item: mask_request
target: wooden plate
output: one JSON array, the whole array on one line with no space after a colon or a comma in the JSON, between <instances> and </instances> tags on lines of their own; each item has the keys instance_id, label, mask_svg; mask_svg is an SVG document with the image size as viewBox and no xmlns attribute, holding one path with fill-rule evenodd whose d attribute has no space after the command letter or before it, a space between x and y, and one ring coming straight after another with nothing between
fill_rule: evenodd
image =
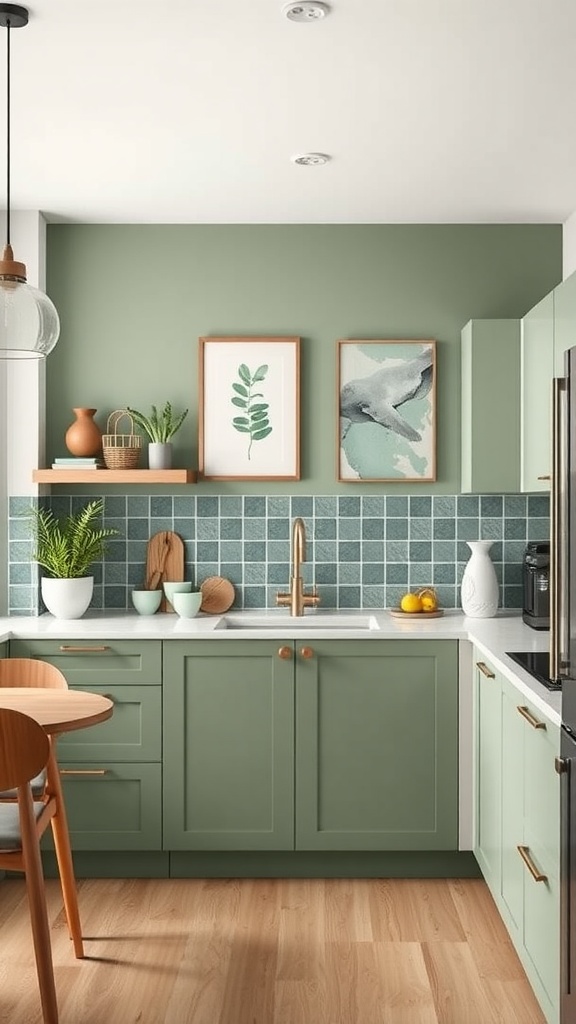
<instances>
[{"instance_id":1,"label":"wooden plate","mask_svg":"<svg viewBox=\"0 0 576 1024\"><path fill-rule=\"evenodd\" d=\"M235 592L233 584L227 579L220 577L207 577L200 585L200 590L203 597L201 607L201 611L211 614L221 614L228 610L232 606L235 596Z\"/></svg>"},{"instance_id":2,"label":"wooden plate","mask_svg":"<svg viewBox=\"0 0 576 1024\"><path fill-rule=\"evenodd\" d=\"M410 613L405 612L400 608L392 608L388 610L391 616L400 618L417 619L423 619L421 618L429 619L441 617L445 614L443 609L438 609L434 611L428 612L423 611Z\"/></svg>"}]
</instances>

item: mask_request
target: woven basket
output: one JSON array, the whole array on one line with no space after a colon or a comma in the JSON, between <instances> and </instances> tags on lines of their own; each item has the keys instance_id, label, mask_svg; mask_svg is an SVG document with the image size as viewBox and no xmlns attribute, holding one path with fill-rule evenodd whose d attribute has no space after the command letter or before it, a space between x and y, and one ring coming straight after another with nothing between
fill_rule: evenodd
<instances>
[{"instance_id":1,"label":"woven basket","mask_svg":"<svg viewBox=\"0 0 576 1024\"><path fill-rule=\"evenodd\" d=\"M126 410L116 410L109 415L107 422L107 433L103 434L102 441L104 462L108 469L133 469L137 467L139 461L142 442L141 436L134 433L134 426L132 418ZM120 422L125 416L128 420L130 425L130 433L118 433L118 427Z\"/></svg>"}]
</instances>

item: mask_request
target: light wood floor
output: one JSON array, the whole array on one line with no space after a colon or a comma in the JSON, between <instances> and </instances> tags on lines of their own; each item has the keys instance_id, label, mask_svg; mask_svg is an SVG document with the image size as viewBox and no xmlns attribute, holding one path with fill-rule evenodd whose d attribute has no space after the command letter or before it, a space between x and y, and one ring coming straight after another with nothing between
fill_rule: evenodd
<instances>
[{"instance_id":1,"label":"light wood floor","mask_svg":"<svg viewBox=\"0 0 576 1024\"><path fill-rule=\"evenodd\" d=\"M483 880L236 880L87 880L79 883L80 908L88 960L75 961L62 914L58 882L47 881L60 1024L546 1024ZM24 884L17 879L0 883L0 1021L4 1024L38 1024L41 1019Z\"/></svg>"}]
</instances>

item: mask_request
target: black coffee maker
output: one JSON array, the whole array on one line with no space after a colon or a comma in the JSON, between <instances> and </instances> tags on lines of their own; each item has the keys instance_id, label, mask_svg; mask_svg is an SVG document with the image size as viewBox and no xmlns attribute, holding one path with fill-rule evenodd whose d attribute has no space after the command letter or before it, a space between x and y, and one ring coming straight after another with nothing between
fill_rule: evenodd
<instances>
[{"instance_id":1,"label":"black coffee maker","mask_svg":"<svg viewBox=\"0 0 576 1024\"><path fill-rule=\"evenodd\" d=\"M546 542L532 542L527 545L524 557L523 568L523 591L524 595L523 616L524 622L535 629L546 630L550 628L550 544Z\"/></svg>"}]
</instances>

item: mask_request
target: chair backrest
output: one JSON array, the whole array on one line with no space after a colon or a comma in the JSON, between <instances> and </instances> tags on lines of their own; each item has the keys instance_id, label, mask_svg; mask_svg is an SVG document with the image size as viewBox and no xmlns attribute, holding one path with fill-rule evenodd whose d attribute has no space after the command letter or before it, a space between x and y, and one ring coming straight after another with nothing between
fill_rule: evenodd
<instances>
[{"instance_id":1,"label":"chair backrest","mask_svg":"<svg viewBox=\"0 0 576 1024\"><path fill-rule=\"evenodd\" d=\"M10 709L0 709L0 789L7 789L22 786L36 776L46 765L49 755L49 739L43 728L33 719L23 713Z\"/></svg>"},{"instance_id":2,"label":"chair backrest","mask_svg":"<svg viewBox=\"0 0 576 1024\"><path fill-rule=\"evenodd\" d=\"M57 688L61 689L68 688L68 684L64 675L56 666L41 660L30 658L0 659L0 687L32 687Z\"/></svg>"}]
</instances>

